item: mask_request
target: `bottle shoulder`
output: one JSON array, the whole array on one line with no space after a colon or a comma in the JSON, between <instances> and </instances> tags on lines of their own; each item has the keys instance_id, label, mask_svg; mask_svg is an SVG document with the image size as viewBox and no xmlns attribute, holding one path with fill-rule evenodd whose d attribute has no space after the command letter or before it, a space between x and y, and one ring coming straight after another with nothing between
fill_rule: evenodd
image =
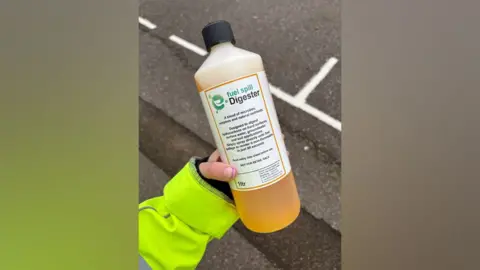
<instances>
[{"instance_id":1,"label":"bottle shoulder","mask_svg":"<svg viewBox=\"0 0 480 270\"><path fill-rule=\"evenodd\" d=\"M259 66L259 65L263 68L263 64L261 56L253 52L248 51L237 47L232 46L222 50L216 51L209 54L206 60L202 64L195 74L195 78L205 72L209 72L213 70L218 70L232 68L238 68L242 66Z\"/></svg>"},{"instance_id":2,"label":"bottle shoulder","mask_svg":"<svg viewBox=\"0 0 480 270\"><path fill-rule=\"evenodd\" d=\"M197 84L202 88L210 87L223 82L264 70L262 59L260 55L237 47L231 46L211 53L194 75Z\"/></svg>"}]
</instances>

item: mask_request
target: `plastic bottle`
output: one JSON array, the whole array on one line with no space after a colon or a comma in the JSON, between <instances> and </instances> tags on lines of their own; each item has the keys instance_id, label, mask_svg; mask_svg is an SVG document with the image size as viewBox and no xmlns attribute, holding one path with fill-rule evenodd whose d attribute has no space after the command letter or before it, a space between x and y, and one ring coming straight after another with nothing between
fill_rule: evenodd
<instances>
[{"instance_id":1,"label":"plastic bottle","mask_svg":"<svg viewBox=\"0 0 480 270\"><path fill-rule=\"evenodd\" d=\"M296 186L268 83L264 70L262 58L257 54L235 47L235 41L230 24L225 21L218 21L209 24L203 28L202 33L209 56L195 74L195 81L215 139L216 145L223 161L228 163L238 170L238 176L230 184L238 212L242 221L247 228L255 232L266 233L277 231L284 228L290 224L298 217L300 210L300 203Z\"/></svg>"}]
</instances>

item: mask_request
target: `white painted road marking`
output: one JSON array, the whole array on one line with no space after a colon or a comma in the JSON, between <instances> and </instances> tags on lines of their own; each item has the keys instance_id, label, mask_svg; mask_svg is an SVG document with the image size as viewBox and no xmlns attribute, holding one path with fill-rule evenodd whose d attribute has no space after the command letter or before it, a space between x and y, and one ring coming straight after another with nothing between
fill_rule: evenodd
<instances>
[{"instance_id":1,"label":"white painted road marking","mask_svg":"<svg viewBox=\"0 0 480 270\"><path fill-rule=\"evenodd\" d=\"M168 38L172 41L194 52L202 56L204 56L208 54L208 52L194 44L191 43L181 38L174 35L172 35Z\"/></svg>"},{"instance_id":2,"label":"white painted road marking","mask_svg":"<svg viewBox=\"0 0 480 270\"><path fill-rule=\"evenodd\" d=\"M286 93L280 89L270 84L270 90L273 95L282 100L286 102L292 106L300 109L309 114L313 116L319 120L336 129L339 131L342 129L341 122L325 113L308 104L303 101L299 100L292 96Z\"/></svg>"},{"instance_id":3,"label":"white painted road marking","mask_svg":"<svg viewBox=\"0 0 480 270\"><path fill-rule=\"evenodd\" d=\"M299 100L301 102L305 102L309 95L318 85L328 74L338 61L338 59L334 57L332 57L328 59L328 60L321 68L319 72L309 80L301 90L295 95L295 99Z\"/></svg>"},{"instance_id":4,"label":"white painted road marking","mask_svg":"<svg viewBox=\"0 0 480 270\"><path fill-rule=\"evenodd\" d=\"M138 18L139 23L148 28L151 30L155 29L157 26L148 20L141 17Z\"/></svg>"},{"instance_id":5,"label":"white painted road marking","mask_svg":"<svg viewBox=\"0 0 480 270\"><path fill-rule=\"evenodd\" d=\"M340 131L341 131L341 122L337 120L325 113L313 107L305 102L308 96L315 88L326 76L333 67L339 60L333 57L332 56L320 70L299 92L299 93L294 97L286 93L279 88L271 84L269 85L272 94L278 98L286 102L292 106L300 109L321 121ZM169 39L183 47L192 51L202 56L206 56L208 52L201 48L175 35L171 35ZM139 23L150 29L155 29L157 26L148 20L141 17L139 17Z\"/></svg>"},{"instance_id":6,"label":"white painted road marking","mask_svg":"<svg viewBox=\"0 0 480 270\"><path fill-rule=\"evenodd\" d=\"M337 120L325 113L317 109L306 103L304 99L294 97L286 93L279 88L271 84L270 85L270 90L273 95L282 100L286 102L292 106L300 109L341 132L341 122ZM321 73L322 77L315 75L306 85L303 90L308 86L307 89L313 88L305 95L305 99L315 86L310 86L308 85L313 85L314 82L318 81L317 85L326 76L333 66L331 67L328 66L336 64L337 58L330 58L335 60L328 60L324 67L328 64L327 69L322 68L319 73ZM209 54L206 51L199 47L174 35L170 35L169 39L182 46L202 56ZM328 73L323 75L324 71L321 70L327 70L326 73ZM305 89L304 93L308 92ZM320 78L320 81L317 80Z\"/></svg>"}]
</instances>

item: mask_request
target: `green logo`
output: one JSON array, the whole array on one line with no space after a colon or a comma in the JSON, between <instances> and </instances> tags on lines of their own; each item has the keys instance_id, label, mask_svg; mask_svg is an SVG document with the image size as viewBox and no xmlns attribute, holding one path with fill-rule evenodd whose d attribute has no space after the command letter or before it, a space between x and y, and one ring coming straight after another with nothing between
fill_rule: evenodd
<instances>
[{"instance_id":1,"label":"green logo","mask_svg":"<svg viewBox=\"0 0 480 270\"><path fill-rule=\"evenodd\" d=\"M225 102L224 98L220 95L217 94L212 97L212 104L215 108L218 112L218 110L222 110L225 106Z\"/></svg>"}]
</instances>

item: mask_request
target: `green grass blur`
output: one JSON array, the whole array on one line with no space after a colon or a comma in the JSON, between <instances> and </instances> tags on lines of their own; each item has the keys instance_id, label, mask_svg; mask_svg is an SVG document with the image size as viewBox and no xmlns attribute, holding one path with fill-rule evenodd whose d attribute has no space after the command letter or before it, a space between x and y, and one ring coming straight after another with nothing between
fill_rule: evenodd
<instances>
[{"instance_id":1,"label":"green grass blur","mask_svg":"<svg viewBox=\"0 0 480 270\"><path fill-rule=\"evenodd\" d=\"M138 48L137 3L112 1L108 4L94 1L56 1L34 1L27 3L8 1L0 3L0 28L2 44L0 55L0 153L0 255L0 269L116 269L137 269L138 134Z\"/></svg>"}]
</instances>

